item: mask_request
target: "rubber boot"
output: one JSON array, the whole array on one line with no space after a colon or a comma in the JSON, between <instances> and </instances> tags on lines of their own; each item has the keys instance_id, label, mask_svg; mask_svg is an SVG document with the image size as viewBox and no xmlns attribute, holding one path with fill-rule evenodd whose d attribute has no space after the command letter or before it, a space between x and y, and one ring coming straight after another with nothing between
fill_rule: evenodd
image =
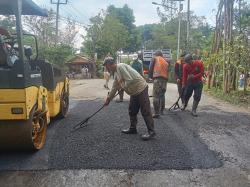
<instances>
[{"instance_id":1,"label":"rubber boot","mask_svg":"<svg viewBox=\"0 0 250 187\"><path fill-rule=\"evenodd\" d=\"M163 115L164 115L165 105L165 97L162 97L161 100L161 107L160 114Z\"/></svg>"},{"instance_id":2,"label":"rubber boot","mask_svg":"<svg viewBox=\"0 0 250 187\"><path fill-rule=\"evenodd\" d=\"M191 114L195 117L197 117L198 116L196 111L198 106L199 102L194 100L193 103L192 110Z\"/></svg>"},{"instance_id":3,"label":"rubber boot","mask_svg":"<svg viewBox=\"0 0 250 187\"><path fill-rule=\"evenodd\" d=\"M160 99L158 98L154 98L153 100L154 112L156 113L153 114L153 118L159 118L160 116Z\"/></svg>"}]
</instances>

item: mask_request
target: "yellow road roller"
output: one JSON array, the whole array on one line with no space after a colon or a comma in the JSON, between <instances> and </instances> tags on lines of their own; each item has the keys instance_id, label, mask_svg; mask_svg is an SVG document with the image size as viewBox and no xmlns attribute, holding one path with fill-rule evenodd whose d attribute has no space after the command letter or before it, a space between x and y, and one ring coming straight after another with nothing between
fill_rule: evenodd
<instances>
[{"instance_id":1,"label":"yellow road roller","mask_svg":"<svg viewBox=\"0 0 250 187\"><path fill-rule=\"evenodd\" d=\"M69 80L61 69L43 60L38 60L38 46L36 36L29 34L23 34L22 21L22 15L27 15L46 16L46 12L38 6L31 0L0 0L0 15L15 15L16 19L16 34L11 34L3 28L0 28L0 151L5 150L38 150L45 146L47 127L52 117L59 117L63 118L67 115L69 104ZM24 45L24 37L33 37L36 54L33 54L32 48Z\"/></svg>"}]
</instances>

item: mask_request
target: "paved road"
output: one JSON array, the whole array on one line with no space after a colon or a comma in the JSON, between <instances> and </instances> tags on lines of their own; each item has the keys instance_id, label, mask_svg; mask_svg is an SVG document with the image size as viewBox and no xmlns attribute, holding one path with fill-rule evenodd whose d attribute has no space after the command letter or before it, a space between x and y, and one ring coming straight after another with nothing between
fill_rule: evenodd
<instances>
[{"instance_id":1,"label":"paved road","mask_svg":"<svg viewBox=\"0 0 250 187\"><path fill-rule=\"evenodd\" d=\"M157 135L154 140L147 142L140 141L139 135L125 135L120 133L121 129L128 127L129 123L127 111L128 101L118 104L113 102L90 121L88 126L74 133L70 132L72 128L77 122L86 117L102 105L107 91L102 88L102 80L75 80L71 86L71 109L67 119L53 122L49 128L47 143L44 149L34 154L26 153L0 153L0 186L122 186L169 186L250 186L250 151L249 147L250 117L243 109L237 108L215 100L207 96L203 97L200 109L200 116L196 118L192 117L189 112L168 112L160 119L155 121ZM175 85L168 84L167 106L171 105L176 98L176 92ZM139 133L144 133L146 128L140 115L138 127Z\"/></svg>"}]
</instances>

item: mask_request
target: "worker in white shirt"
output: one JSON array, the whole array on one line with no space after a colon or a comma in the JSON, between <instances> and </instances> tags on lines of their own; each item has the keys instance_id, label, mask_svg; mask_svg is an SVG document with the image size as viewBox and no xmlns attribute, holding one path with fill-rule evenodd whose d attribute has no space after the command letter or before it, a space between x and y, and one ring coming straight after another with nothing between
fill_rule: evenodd
<instances>
[{"instance_id":1,"label":"worker in white shirt","mask_svg":"<svg viewBox=\"0 0 250 187\"><path fill-rule=\"evenodd\" d=\"M103 64L109 71L115 73L115 79L110 93L105 102L106 107L114 97L117 91L123 89L130 97L129 109L130 123L130 128L122 131L122 133L129 134L137 134L137 115L140 109L148 130L148 133L141 136L142 140L148 140L155 136L154 123L150 106L150 102L148 92L148 86L146 82L142 76L135 70L130 66L126 64L121 63L116 65L115 61L107 61Z\"/></svg>"}]
</instances>

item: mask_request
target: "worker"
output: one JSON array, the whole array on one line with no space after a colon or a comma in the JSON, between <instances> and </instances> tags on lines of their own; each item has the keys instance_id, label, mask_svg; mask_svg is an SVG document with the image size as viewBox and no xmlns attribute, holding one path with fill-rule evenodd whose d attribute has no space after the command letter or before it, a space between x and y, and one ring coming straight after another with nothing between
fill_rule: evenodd
<instances>
[{"instance_id":1,"label":"worker","mask_svg":"<svg viewBox=\"0 0 250 187\"><path fill-rule=\"evenodd\" d=\"M133 56L133 59L131 63L130 62L131 67L137 71L142 77L143 75L143 65L141 59L140 61L141 57L141 54L137 54Z\"/></svg>"},{"instance_id":2,"label":"worker","mask_svg":"<svg viewBox=\"0 0 250 187\"><path fill-rule=\"evenodd\" d=\"M143 78L143 65L141 60L140 59L142 54L140 53L138 54L136 54L134 55L130 64L133 69L135 69ZM119 95L119 99L116 100L117 103L123 102L124 92L124 90L120 90Z\"/></svg>"},{"instance_id":3,"label":"worker","mask_svg":"<svg viewBox=\"0 0 250 187\"><path fill-rule=\"evenodd\" d=\"M104 88L109 89L108 85L110 77L110 73L106 67L104 66L104 72L103 70L104 76L105 81ZM104 65L105 63L107 61L114 61L114 58L110 55L112 54L108 53L104 60Z\"/></svg>"},{"instance_id":4,"label":"worker","mask_svg":"<svg viewBox=\"0 0 250 187\"><path fill-rule=\"evenodd\" d=\"M104 78L105 82L104 87L105 88L109 90L109 86L108 86L110 78L110 74L107 69L108 68L104 67L104 72L103 70Z\"/></svg>"},{"instance_id":5,"label":"worker","mask_svg":"<svg viewBox=\"0 0 250 187\"><path fill-rule=\"evenodd\" d=\"M183 93L182 86L182 82L183 68L184 62L185 64L184 58L187 53L184 51L180 56L180 57L175 64L175 77L177 84L178 91L179 95L180 98L181 96L181 100L182 104L184 104Z\"/></svg>"},{"instance_id":6,"label":"worker","mask_svg":"<svg viewBox=\"0 0 250 187\"><path fill-rule=\"evenodd\" d=\"M150 64L149 75L149 77L153 79L153 99L154 113L153 118L159 118L161 113L162 116L164 114L165 104L165 94L167 86L168 76L168 68L169 64L168 63L163 57L163 55L161 51L156 51L158 52L155 52L154 56Z\"/></svg>"},{"instance_id":7,"label":"worker","mask_svg":"<svg viewBox=\"0 0 250 187\"><path fill-rule=\"evenodd\" d=\"M149 140L155 136L154 126L154 122L152 116L149 97L148 92L148 86L146 82L142 76L130 66L122 63L116 64L115 61L106 61L104 64L107 69L111 72L115 72L115 77L112 88L106 100L104 105L107 106L114 97L118 90L123 89L130 97L129 110L130 124L130 128L122 131L122 133L129 134L137 134L137 115L140 110L145 122L147 127L148 132L140 137L144 140Z\"/></svg>"},{"instance_id":8,"label":"worker","mask_svg":"<svg viewBox=\"0 0 250 187\"><path fill-rule=\"evenodd\" d=\"M193 103L192 110L191 114L196 117L198 116L197 113L197 108L201 98L203 86L203 83L202 78L204 74L204 66L202 61L200 60L193 60L193 59L192 55L188 54L187 54L184 59L185 60L185 64L183 68L183 75L182 86L184 90L185 88L184 99L184 104L182 108L184 111L187 106L189 100L193 93L194 91L193 99Z\"/></svg>"}]
</instances>

